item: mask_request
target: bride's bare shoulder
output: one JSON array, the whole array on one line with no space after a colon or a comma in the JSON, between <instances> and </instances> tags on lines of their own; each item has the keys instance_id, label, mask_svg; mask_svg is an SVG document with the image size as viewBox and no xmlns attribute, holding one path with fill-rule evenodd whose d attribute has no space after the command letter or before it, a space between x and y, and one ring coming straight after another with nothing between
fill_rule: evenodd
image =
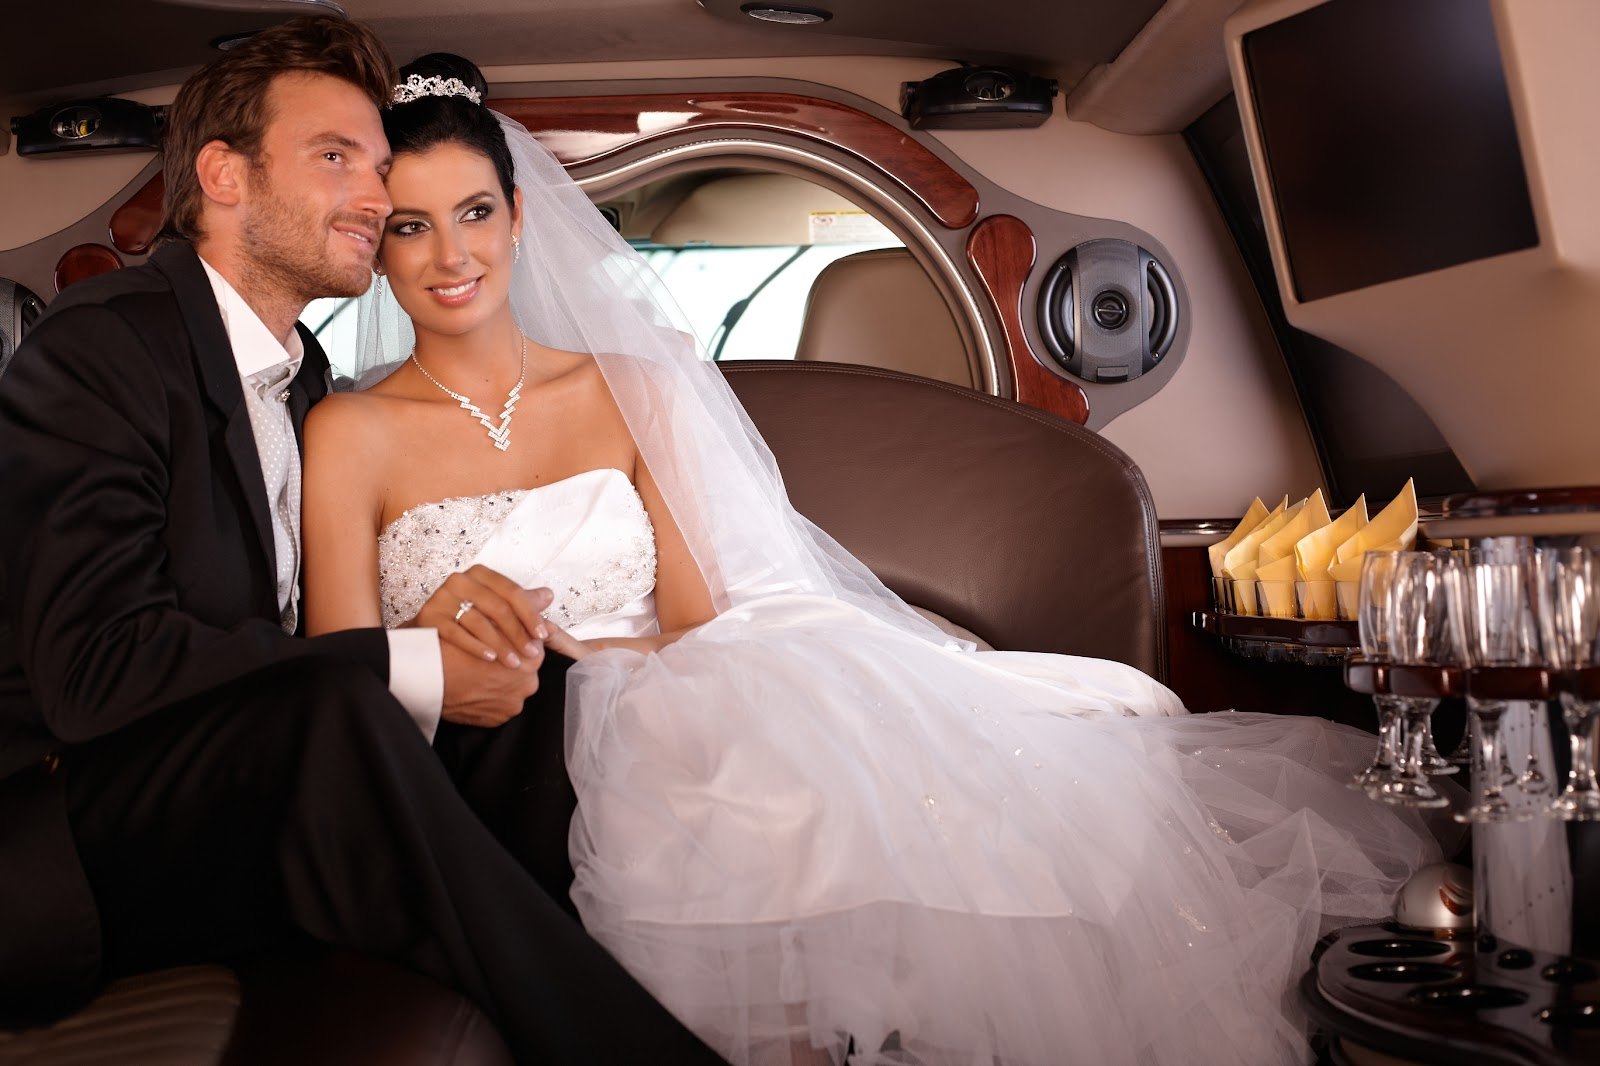
<instances>
[{"instance_id":1,"label":"bride's bare shoulder","mask_svg":"<svg viewBox=\"0 0 1600 1066\"><path fill-rule=\"evenodd\" d=\"M404 401L377 388L365 391L331 393L311 408L306 417L305 430L307 450L330 445L344 451L358 450L365 451L381 443L383 438L393 430Z\"/></svg>"}]
</instances>

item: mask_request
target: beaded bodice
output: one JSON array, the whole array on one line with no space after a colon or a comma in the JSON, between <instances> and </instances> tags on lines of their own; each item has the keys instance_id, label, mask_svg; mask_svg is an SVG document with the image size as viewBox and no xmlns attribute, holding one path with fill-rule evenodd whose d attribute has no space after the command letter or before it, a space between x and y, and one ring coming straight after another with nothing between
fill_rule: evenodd
<instances>
[{"instance_id":1,"label":"beaded bodice","mask_svg":"<svg viewBox=\"0 0 1600 1066\"><path fill-rule=\"evenodd\" d=\"M653 529L636 491L625 475L613 468L592 471L533 489L451 498L410 508L379 535L379 575L384 626L392 627L412 618L447 576L479 561L527 587L549 586L555 597L545 616L582 638L584 629L624 615L629 623L619 631L637 631L640 622L652 624L656 559Z\"/></svg>"}]
</instances>

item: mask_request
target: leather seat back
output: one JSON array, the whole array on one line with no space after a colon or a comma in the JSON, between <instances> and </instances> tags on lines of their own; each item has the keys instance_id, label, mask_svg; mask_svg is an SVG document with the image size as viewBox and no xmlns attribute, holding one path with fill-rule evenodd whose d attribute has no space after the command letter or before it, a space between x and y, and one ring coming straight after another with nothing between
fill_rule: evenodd
<instances>
[{"instance_id":1,"label":"leather seat back","mask_svg":"<svg viewBox=\"0 0 1600 1066\"><path fill-rule=\"evenodd\" d=\"M1157 516L1147 485L1131 459L1097 434L1033 408L931 380L864 367L764 362L724 364L724 373L774 453L795 507L851 551L907 602L932 610L1003 649L1088 655L1122 661L1164 680L1166 657Z\"/></svg>"},{"instance_id":2,"label":"leather seat back","mask_svg":"<svg viewBox=\"0 0 1600 1066\"><path fill-rule=\"evenodd\" d=\"M878 367L928 377L971 388L978 385L966 348L948 305L921 265L904 247L859 252L833 261L818 274L809 293L796 354L798 362L825 361Z\"/></svg>"}]
</instances>

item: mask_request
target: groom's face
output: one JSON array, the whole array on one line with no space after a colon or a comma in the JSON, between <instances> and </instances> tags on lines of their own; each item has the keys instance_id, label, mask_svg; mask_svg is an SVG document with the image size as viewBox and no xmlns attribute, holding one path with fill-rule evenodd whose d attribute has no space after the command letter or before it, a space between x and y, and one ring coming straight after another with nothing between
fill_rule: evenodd
<instances>
[{"instance_id":1,"label":"groom's face","mask_svg":"<svg viewBox=\"0 0 1600 1066\"><path fill-rule=\"evenodd\" d=\"M243 254L259 280L308 301L319 297L360 295L369 286L373 259L390 204L383 182L391 158L377 110L357 86L328 75L296 73L276 77L269 92L269 118L258 157L248 169L248 192L240 227Z\"/></svg>"}]
</instances>

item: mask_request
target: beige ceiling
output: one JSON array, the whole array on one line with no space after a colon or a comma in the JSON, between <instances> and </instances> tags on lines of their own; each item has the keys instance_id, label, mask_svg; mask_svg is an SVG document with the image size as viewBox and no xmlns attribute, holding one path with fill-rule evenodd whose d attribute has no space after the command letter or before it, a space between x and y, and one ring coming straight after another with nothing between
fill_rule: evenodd
<instances>
[{"instance_id":1,"label":"beige ceiling","mask_svg":"<svg viewBox=\"0 0 1600 1066\"><path fill-rule=\"evenodd\" d=\"M1116 60L1149 22L1172 48L1220 52L1220 8L1238 5L1233 0L1049 0L810 0L807 6L837 8L833 20L815 28L760 23L739 12L741 0L336 0L351 16L371 23L401 61L430 50L456 51L487 67L520 64L804 55L898 55L983 63L1008 63L1057 80L1066 91L1091 72L1116 71ZM261 27L330 2L319 0L7 0L26 9L27 32L0 33L0 101L11 115L66 98L171 84L216 54L211 42L221 36ZM1128 84L1143 96L1162 94L1142 69ZM1117 82L1099 77L1099 93L1117 101ZM1170 17L1204 8L1202 24ZM1164 114L1154 127L1182 128ZM1176 114L1201 111L1183 102ZM1148 31L1137 52L1148 52Z\"/></svg>"}]
</instances>

